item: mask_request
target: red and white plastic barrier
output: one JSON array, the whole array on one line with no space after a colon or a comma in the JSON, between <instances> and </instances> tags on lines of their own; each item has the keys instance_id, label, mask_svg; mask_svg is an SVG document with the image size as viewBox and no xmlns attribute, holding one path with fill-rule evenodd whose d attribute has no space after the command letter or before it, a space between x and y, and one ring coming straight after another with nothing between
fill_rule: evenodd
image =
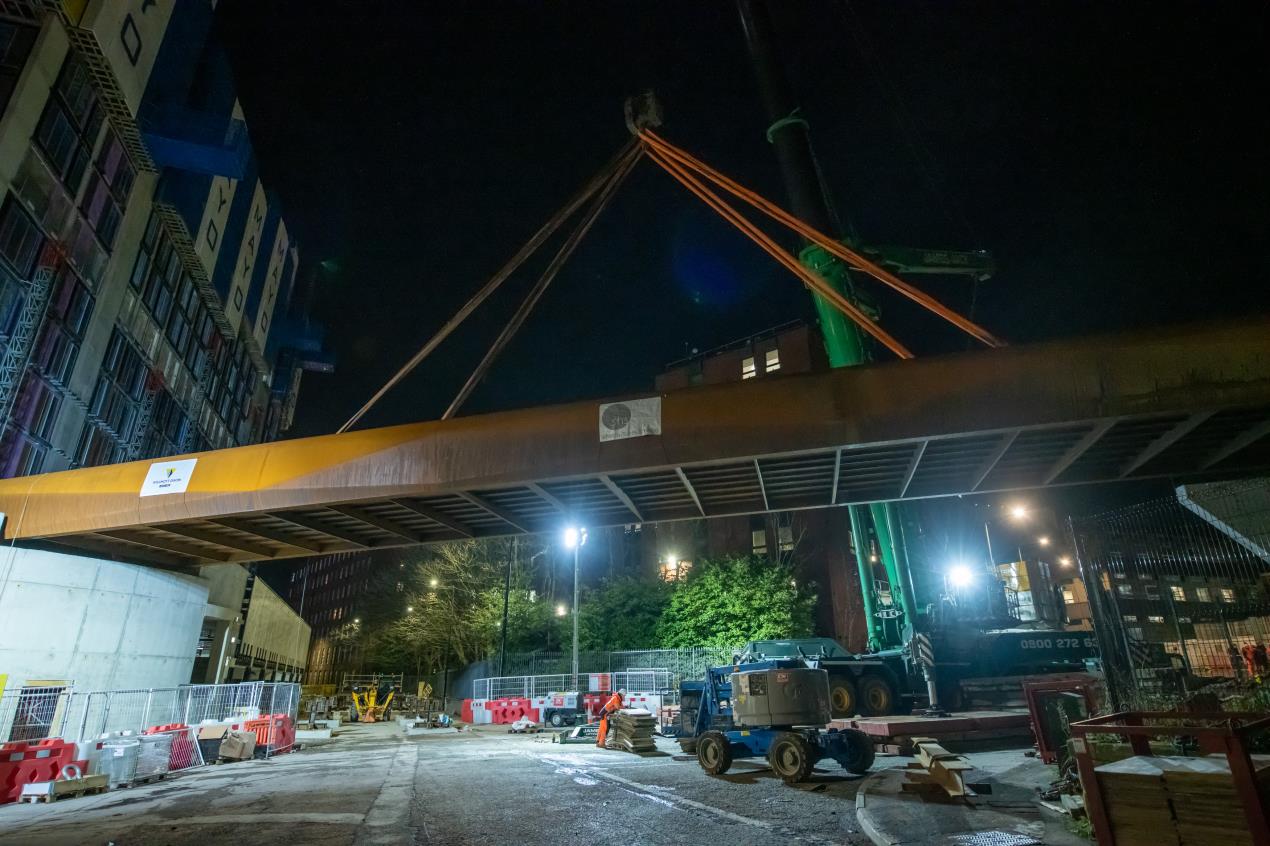
<instances>
[{"instance_id":1,"label":"red and white plastic barrier","mask_svg":"<svg viewBox=\"0 0 1270 846\"><path fill-rule=\"evenodd\" d=\"M87 760L75 760L77 745L58 738L52 738L29 743L23 742L0 744L0 804L17 801L24 785L35 782L56 780L65 765L75 764L81 772L87 772Z\"/></svg>"},{"instance_id":2,"label":"red and white plastic barrier","mask_svg":"<svg viewBox=\"0 0 1270 846\"><path fill-rule=\"evenodd\" d=\"M461 717L464 722L476 725L490 724L499 725L509 725L524 717L541 723L546 709L565 706L565 694L553 694L548 696L524 697L504 697L492 699L464 699L461 708ZM642 708L656 714L662 706L662 694L635 692L623 696L623 708ZM611 697L611 693L584 693L582 697L582 708L589 720L597 720L604 704Z\"/></svg>"}]
</instances>

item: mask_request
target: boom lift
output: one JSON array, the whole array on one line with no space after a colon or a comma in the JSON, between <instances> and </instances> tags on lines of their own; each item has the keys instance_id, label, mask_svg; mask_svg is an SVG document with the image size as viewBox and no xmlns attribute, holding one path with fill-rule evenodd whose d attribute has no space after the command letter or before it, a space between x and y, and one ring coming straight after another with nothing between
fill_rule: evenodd
<instances>
[{"instance_id":1,"label":"boom lift","mask_svg":"<svg viewBox=\"0 0 1270 846\"><path fill-rule=\"evenodd\" d=\"M816 762L830 757L851 773L865 774L874 761L874 745L867 735L855 729L822 729L829 721L829 694L826 671L807 668L800 660L776 659L709 668L703 681L682 682L680 714L680 745L686 752L695 753L702 768L712 775L724 774L738 758L764 757L779 776L789 784L807 780Z\"/></svg>"}]
</instances>

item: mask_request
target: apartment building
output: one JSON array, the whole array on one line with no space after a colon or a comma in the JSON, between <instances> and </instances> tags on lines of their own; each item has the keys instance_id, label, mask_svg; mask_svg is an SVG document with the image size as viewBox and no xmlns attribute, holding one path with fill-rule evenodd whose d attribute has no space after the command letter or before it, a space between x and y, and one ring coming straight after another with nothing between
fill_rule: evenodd
<instances>
[{"instance_id":1,"label":"apartment building","mask_svg":"<svg viewBox=\"0 0 1270 846\"><path fill-rule=\"evenodd\" d=\"M1 0L0 5L0 310L0 475L15 476L240 445L272 439L289 426L302 371L330 369L320 350L320 335L291 308L300 258L280 201L262 182L225 54L209 36L215 10L212 0Z\"/></svg>"}]
</instances>

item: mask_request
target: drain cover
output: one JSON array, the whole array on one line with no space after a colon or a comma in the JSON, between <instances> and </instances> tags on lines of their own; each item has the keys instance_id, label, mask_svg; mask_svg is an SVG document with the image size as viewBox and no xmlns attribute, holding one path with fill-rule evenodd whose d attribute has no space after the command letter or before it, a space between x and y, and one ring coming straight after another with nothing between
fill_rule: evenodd
<instances>
[{"instance_id":1,"label":"drain cover","mask_svg":"<svg viewBox=\"0 0 1270 846\"><path fill-rule=\"evenodd\" d=\"M972 834L954 835L949 839L961 846L1043 846L1042 842L1033 837L997 830L991 830Z\"/></svg>"}]
</instances>

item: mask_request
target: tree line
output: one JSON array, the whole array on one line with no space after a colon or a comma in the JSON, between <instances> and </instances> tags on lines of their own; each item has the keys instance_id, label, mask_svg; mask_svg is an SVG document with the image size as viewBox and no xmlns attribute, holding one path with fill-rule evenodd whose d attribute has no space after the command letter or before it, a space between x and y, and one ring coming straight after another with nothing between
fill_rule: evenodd
<instances>
[{"instance_id":1,"label":"tree line","mask_svg":"<svg viewBox=\"0 0 1270 846\"><path fill-rule=\"evenodd\" d=\"M460 541L414 552L377 572L359 603L356 618L333 633L334 642L359 646L361 670L426 674L497 656L501 644L505 589L507 600L507 652L568 651L572 643L572 563L562 558L553 569L549 547L531 538ZM653 574L616 574L584 585L579 606L579 649L586 651L738 645L749 640L806 637L812 632L815 585L798 579L792 561L755 556L729 556L698 561L680 578L669 582Z\"/></svg>"}]
</instances>

